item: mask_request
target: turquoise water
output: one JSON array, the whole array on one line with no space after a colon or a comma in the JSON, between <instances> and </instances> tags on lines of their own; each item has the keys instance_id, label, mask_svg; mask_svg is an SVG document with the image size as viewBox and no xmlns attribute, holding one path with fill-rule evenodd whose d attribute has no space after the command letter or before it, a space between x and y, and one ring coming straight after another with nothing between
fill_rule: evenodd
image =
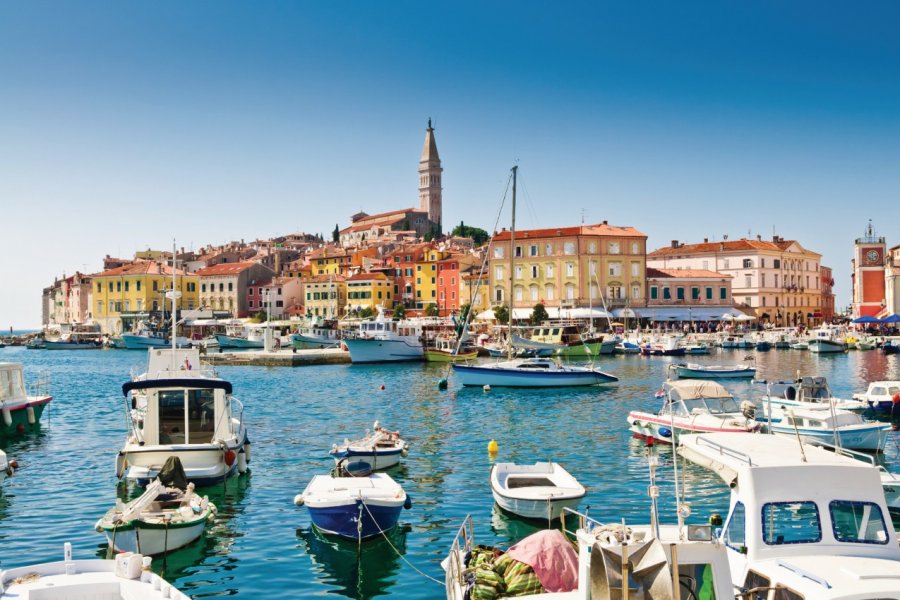
<instances>
[{"instance_id":1,"label":"turquoise water","mask_svg":"<svg viewBox=\"0 0 900 600\"><path fill-rule=\"evenodd\" d=\"M251 473L205 491L220 508L216 522L195 545L154 561L154 568L194 598L234 595L242 598L330 596L356 598L390 595L405 598L443 598L443 588L424 575L443 581L439 564L465 515L473 515L477 542L508 545L536 527L494 512L488 478L491 461L485 448L492 438L500 444L497 460L527 462L552 459L561 463L590 490L582 507L598 520L644 522L648 519L646 447L628 435L624 418L631 409L656 409L655 397L670 358L603 357L600 366L622 380L609 387L549 391L460 389L451 376L448 392L436 388L447 367L431 364L349 365L294 368L222 367L218 373L234 384L235 395L242 400L253 446ZM0 491L0 560L3 568L61 558L63 542L72 541L76 557L103 556L106 539L92 530L95 522L125 490L114 478L115 455L125 436L126 413L120 390L131 370L145 367L145 353L124 351L39 351L8 347L0 350L0 361L24 362L28 382L45 372L50 373L54 398L37 433L0 441L4 450L22 466ZM410 456L390 472L414 501L389 539L366 542L358 555L355 543L337 541L312 531L307 511L291 502L314 474L327 472L334 463L327 453L332 443L360 436L377 419L412 443ZM838 395L864 390L869 379L900 379L900 357L873 352L823 355L794 351L759 353L759 377L786 378L800 372L827 376ZM727 509L727 493L719 479L688 464L684 476L696 523ZM665 519L674 517L670 448L656 446L661 459L662 512ZM722 351L695 362L740 363L747 351ZM761 387L742 382L725 384L740 399L761 393ZM889 467L899 471L896 434L892 434L884 458Z\"/></svg>"}]
</instances>

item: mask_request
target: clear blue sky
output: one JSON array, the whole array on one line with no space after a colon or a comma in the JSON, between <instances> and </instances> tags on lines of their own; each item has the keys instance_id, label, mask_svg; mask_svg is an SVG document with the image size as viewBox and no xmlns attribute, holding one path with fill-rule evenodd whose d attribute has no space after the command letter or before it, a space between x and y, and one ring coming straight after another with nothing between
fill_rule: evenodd
<instances>
[{"instance_id":1,"label":"clear blue sky","mask_svg":"<svg viewBox=\"0 0 900 600\"><path fill-rule=\"evenodd\" d=\"M0 328L39 326L41 289L62 273L99 270L104 254L130 256L136 249L169 248L173 237L186 247L302 231L326 234L360 208L372 212L417 205L417 164L428 116L433 118L444 169L444 222L492 227L510 166L518 160L524 188L519 219L522 227L569 225L585 220L636 226L650 236L649 246L775 233L824 254L823 263L834 268L838 305L849 303L851 245L871 217L890 245L900 243L900 35L900 4L894 1L855 3L801 2L602 3L492 2L37 2L0 2L0 203L2 207Z\"/></svg>"}]
</instances>

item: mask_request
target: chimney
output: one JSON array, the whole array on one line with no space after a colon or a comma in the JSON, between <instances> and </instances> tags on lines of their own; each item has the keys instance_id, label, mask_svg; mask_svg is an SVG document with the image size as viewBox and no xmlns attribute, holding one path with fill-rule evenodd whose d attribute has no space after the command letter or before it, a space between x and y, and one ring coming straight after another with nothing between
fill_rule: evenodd
<instances>
[{"instance_id":1,"label":"chimney","mask_svg":"<svg viewBox=\"0 0 900 600\"><path fill-rule=\"evenodd\" d=\"M757 240L760 241L761 241L761 234L757 234Z\"/></svg>"},{"instance_id":2,"label":"chimney","mask_svg":"<svg viewBox=\"0 0 900 600\"><path fill-rule=\"evenodd\" d=\"M678 248L679 246L678 240L672 240L671 243L671 248Z\"/></svg>"},{"instance_id":3,"label":"chimney","mask_svg":"<svg viewBox=\"0 0 900 600\"><path fill-rule=\"evenodd\" d=\"M703 242L706 243L708 243L708 238L704 238Z\"/></svg>"},{"instance_id":4,"label":"chimney","mask_svg":"<svg viewBox=\"0 0 900 600\"><path fill-rule=\"evenodd\" d=\"M604 225L608 225L608 221L607 220L603 220L602 223Z\"/></svg>"}]
</instances>

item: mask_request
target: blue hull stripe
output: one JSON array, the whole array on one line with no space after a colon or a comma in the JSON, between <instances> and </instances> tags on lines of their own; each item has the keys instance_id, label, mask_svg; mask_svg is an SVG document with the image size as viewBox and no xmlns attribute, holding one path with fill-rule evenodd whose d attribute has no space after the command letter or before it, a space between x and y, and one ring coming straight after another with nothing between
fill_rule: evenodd
<instances>
[{"instance_id":1,"label":"blue hull stripe","mask_svg":"<svg viewBox=\"0 0 900 600\"><path fill-rule=\"evenodd\" d=\"M358 525L360 517L360 511L359 500L352 504L326 508L309 508L310 516L314 525L324 532L355 540L360 536ZM368 505L362 508L362 528L361 535L363 539L379 535L382 531L386 532L394 527L398 521L402 506L390 507Z\"/></svg>"}]
</instances>

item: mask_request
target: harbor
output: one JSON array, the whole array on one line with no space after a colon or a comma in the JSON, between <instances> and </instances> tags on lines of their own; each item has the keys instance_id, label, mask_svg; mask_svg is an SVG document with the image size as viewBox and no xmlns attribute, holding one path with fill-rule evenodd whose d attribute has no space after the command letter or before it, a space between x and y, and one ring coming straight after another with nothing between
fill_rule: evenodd
<instances>
[{"instance_id":1,"label":"harbor","mask_svg":"<svg viewBox=\"0 0 900 600\"><path fill-rule=\"evenodd\" d=\"M489 477L494 462L532 463L549 460L563 465L588 491L579 508L598 521L646 522L650 504L646 494L648 451L659 456L660 513L664 521L674 519L673 488L671 447L634 439L625 418L630 410L656 411L661 401L654 396L676 356L612 355L599 358L595 364L620 378L614 385L554 389L464 388L443 363L402 363L311 365L303 369L218 365L218 374L232 383L254 446L249 472L201 490L219 511L199 540L154 562L154 570L192 597L234 595L241 598L327 594L354 599L386 595L405 598L444 598L443 575L440 563L465 515L472 515L478 542L506 547L542 527L539 523L521 520L495 508ZM129 372L145 367L146 353L113 350L34 352L21 347L6 347L0 360L23 363L28 382L51 371L53 400L44 413L40 430L9 438L4 451L20 465L0 491L0 534L5 568L56 558L64 541L71 541L78 557L105 557L107 542L92 527L116 498L132 498L135 490L117 481L113 460L125 434L120 389ZM377 419L402 433L410 448L409 455L385 472L401 485L412 502L388 537L368 540L359 555L356 544L316 532L306 511L291 501L315 475L333 467L332 444L370 428ZM866 390L867 381L896 379L899 358L877 352L816 353L785 350L755 353L759 379L782 379L799 372L825 376L842 399ZM728 511L728 488L710 472L680 460L679 469L696 523ZM713 349L710 355L691 358L699 364L736 364L752 350ZM737 401L763 396L765 388L746 379L724 383ZM896 432L892 432L878 461L894 472L900 469ZM500 447L494 456L487 452L491 439ZM448 377L448 390L438 390L438 380ZM78 485L69 483L77 471Z\"/></svg>"}]
</instances>

